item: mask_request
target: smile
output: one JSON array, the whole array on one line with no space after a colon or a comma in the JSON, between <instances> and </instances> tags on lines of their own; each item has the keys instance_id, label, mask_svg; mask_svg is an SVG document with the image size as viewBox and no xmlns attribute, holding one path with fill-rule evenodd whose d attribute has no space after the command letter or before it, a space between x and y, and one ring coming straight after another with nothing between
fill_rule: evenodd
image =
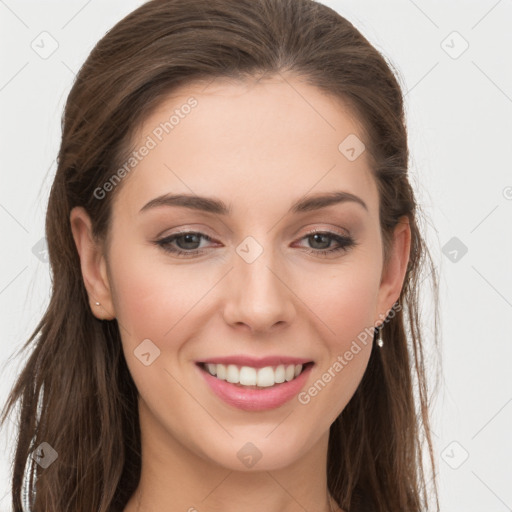
<instances>
[{"instance_id":1,"label":"smile","mask_svg":"<svg viewBox=\"0 0 512 512\"><path fill-rule=\"evenodd\" d=\"M305 365L299 364L293 364L272 366L268 366L261 368L256 368L248 366L239 366L232 364L227 365L221 364L203 363L202 368L210 374L218 379L240 386L254 389L270 387L286 382L290 382L299 376L302 372Z\"/></svg>"},{"instance_id":2,"label":"smile","mask_svg":"<svg viewBox=\"0 0 512 512\"><path fill-rule=\"evenodd\" d=\"M230 406L246 411L263 411L277 408L282 406L297 396L306 383L315 362L304 360L298 363L296 359L284 361L280 358L271 360L251 360L252 367L246 357L242 362L239 358L231 358L231 361L218 362L218 361L196 362L196 368L213 394L215 396Z\"/></svg>"}]
</instances>

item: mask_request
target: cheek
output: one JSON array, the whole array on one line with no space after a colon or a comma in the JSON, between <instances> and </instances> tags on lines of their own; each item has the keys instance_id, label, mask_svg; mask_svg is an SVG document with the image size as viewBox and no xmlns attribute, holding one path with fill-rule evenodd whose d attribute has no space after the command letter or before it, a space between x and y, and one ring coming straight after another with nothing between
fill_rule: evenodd
<instances>
[{"instance_id":1,"label":"cheek","mask_svg":"<svg viewBox=\"0 0 512 512\"><path fill-rule=\"evenodd\" d=\"M322 331L326 333L326 338L332 348L340 350L366 328L374 326L380 279L380 268L378 260L369 254L365 255L360 252L357 256L348 258L340 262L338 267L333 266L328 269L314 269L309 273L302 273L296 279L294 289L302 300L313 313L318 325L324 324Z\"/></svg>"},{"instance_id":2,"label":"cheek","mask_svg":"<svg viewBox=\"0 0 512 512\"><path fill-rule=\"evenodd\" d=\"M211 278L194 273L185 265L178 265L174 266L162 264L161 260L157 262L150 262L147 252L142 251L138 253L134 251L128 257L118 258L113 273L113 297L116 316L123 325L125 332L135 342L147 338L158 340L163 340L181 320L193 309L208 288L208 284Z\"/></svg>"},{"instance_id":3,"label":"cheek","mask_svg":"<svg viewBox=\"0 0 512 512\"><path fill-rule=\"evenodd\" d=\"M315 323L318 332L323 333L323 341L327 350L326 357L322 360L315 380L299 402L310 408L312 418L324 417L325 429L346 406L360 383L366 369L371 352L380 278L380 263L373 253L360 251L356 257L344 260L335 271L325 272L317 272L297 281L297 285L301 284L300 296L314 314L309 317L316 318ZM316 286L304 286L308 281Z\"/></svg>"},{"instance_id":4,"label":"cheek","mask_svg":"<svg viewBox=\"0 0 512 512\"><path fill-rule=\"evenodd\" d=\"M184 265L171 266L157 262L147 263L152 259L147 250L138 252L134 249L128 256L112 253L113 268L112 273L114 307L119 325L125 357L129 370L141 396L155 410L166 410L169 404L165 402L165 397L154 391L158 389L171 389L174 381L167 369L173 376L182 345L181 340L187 340L191 334L190 321L194 316L194 306L205 293L209 286L202 276L193 275ZM145 365L140 355L149 352L149 364Z\"/></svg>"}]
</instances>

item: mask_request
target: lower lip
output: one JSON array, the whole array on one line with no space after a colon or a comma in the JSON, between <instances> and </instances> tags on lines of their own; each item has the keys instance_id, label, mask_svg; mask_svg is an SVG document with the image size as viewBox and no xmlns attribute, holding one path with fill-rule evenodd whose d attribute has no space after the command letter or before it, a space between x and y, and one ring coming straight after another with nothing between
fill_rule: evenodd
<instances>
[{"instance_id":1,"label":"lower lip","mask_svg":"<svg viewBox=\"0 0 512 512\"><path fill-rule=\"evenodd\" d=\"M225 402L230 405L246 411L260 411L278 408L290 400L299 393L306 381L313 365L309 363L299 376L290 381L279 384L272 387L257 389L247 389L217 378L213 376L198 365L196 365L206 382L215 394Z\"/></svg>"}]
</instances>

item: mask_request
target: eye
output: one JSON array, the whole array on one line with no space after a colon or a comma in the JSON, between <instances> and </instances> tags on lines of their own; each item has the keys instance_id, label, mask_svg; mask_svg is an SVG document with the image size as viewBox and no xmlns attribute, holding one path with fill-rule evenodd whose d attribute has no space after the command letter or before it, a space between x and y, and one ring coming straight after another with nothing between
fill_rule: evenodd
<instances>
[{"instance_id":1,"label":"eye","mask_svg":"<svg viewBox=\"0 0 512 512\"><path fill-rule=\"evenodd\" d=\"M171 235L155 242L167 252L171 253L177 256L193 256L204 253L204 251L198 247L202 239L211 242L212 238L205 234L198 232L184 232ZM173 246L174 242L178 247Z\"/></svg>"},{"instance_id":2,"label":"eye","mask_svg":"<svg viewBox=\"0 0 512 512\"><path fill-rule=\"evenodd\" d=\"M315 255L323 257L336 254L340 251L347 251L351 248L357 245L355 241L352 237L345 235L341 235L332 232L316 230L305 235L301 240L307 239L313 248L314 249L306 248L306 252ZM335 247L330 247L333 241L337 244Z\"/></svg>"},{"instance_id":3,"label":"eye","mask_svg":"<svg viewBox=\"0 0 512 512\"><path fill-rule=\"evenodd\" d=\"M200 241L213 242L213 239L204 233L196 232L179 232L171 235L155 242L159 246L165 251L179 257L191 257L200 255L206 252L202 246ZM313 248L304 248L306 252L317 256L324 257L336 254L342 251L346 251L358 244L352 237L331 232L316 230L305 235L300 240L307 239ZM333 241L336 245L332 246Z\"/></svg>"}]
</instances>

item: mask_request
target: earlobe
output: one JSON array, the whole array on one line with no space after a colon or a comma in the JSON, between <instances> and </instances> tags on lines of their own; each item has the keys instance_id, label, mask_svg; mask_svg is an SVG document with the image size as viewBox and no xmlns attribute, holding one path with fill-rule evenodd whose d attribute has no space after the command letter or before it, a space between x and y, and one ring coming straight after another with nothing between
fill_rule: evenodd
<instances>
[{"instance_id":1,"label":"earlobe","mask_svg":"<svg viewBox=\"0 0 512 512\"><path fill-rule=\"evenodd\" d=\"M97 318L109 320L115 318L115 313L113 305L105 258L102 246L94 239L92 231L92 225L89 216L83 207L76 207L71 210L70 217L70 222L72 233L79 256L82 275L89 298L89 302L92 312Z\"/></svg>"},{"instance_id":2,"label":"earlobe","mask_svg":"<svg viewBox=\"0 0 512 512\"><path fill-rule=\"evenodd\" d=\"M378 309L379 319L377 323L381 323L393 306L398 300L402 289L409 261L411 242L411 232L408 216L403 216L395 227L390 256L386 266L383 270L381 280L379 292Z\"/></svg>"}]
</instances>

